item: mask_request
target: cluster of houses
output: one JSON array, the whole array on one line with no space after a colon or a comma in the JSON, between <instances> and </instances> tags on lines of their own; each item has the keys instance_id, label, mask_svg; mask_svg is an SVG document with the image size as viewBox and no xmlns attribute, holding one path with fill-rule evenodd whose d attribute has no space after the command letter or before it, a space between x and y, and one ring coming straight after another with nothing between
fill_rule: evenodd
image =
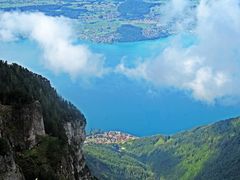
<instances>
[{"instance_id":1,"label":"cluster of houses","mask_svg":"<svg viewBox=\"0 0 240 180\"><path fill-rule=\"evenodd\" d=\"M106 132L90 135L86 137L85 144L117 144L126 142L132 140L137 139L137 137L126 133L123 133L119 131L109 131L107 132Z\"/></svg>"}]
</instances>

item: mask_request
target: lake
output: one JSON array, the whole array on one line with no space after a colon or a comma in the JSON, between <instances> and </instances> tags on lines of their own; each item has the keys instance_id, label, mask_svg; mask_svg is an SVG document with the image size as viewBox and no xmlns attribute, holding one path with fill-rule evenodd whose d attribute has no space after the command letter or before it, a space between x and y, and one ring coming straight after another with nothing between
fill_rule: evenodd
<instances>
[{"instance_id":1,"label":"lake","mask_svg":"<svg viewBox=\"0 0 240 180\"><path fill-rule=\"evenodd\" d=\"M155 88L147 83L131 80L122 75L116 74L110 74L98 79L94 79L89 82L83 81L79 78L73 80L66 74L55 74L44 67L41 58L41 50L36 43L29 40L20 40L22 41L8 43L0 42L0 58L12 62L16 62L50 79L52 84L62 96L75 104L85 115L88 123L87 128L99 128L105 130L119 130L142 136L151 135L159 133L167 134L171 134L179 131L233 116L240 115L240 109L236 106L209 105L194 100L183 92L169 88ZM101 44L83 41L79 41L78 43L87 45L93 52L103 54L106 58L106 66L110 67L114 67L122 61L126 62L128 66L134 66L135 60L150 59L161 53L163 49L169 45L172 37L162 39L147 41L125 43ZM191 45L195 41L193 36L184 35L182 38L185 46Z\"/></svg>"}]
</instances>

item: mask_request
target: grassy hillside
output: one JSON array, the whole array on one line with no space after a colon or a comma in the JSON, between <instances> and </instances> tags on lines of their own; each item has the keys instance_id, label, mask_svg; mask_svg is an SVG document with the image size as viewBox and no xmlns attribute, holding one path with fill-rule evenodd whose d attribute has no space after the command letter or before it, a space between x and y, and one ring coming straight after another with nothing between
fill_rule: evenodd
<instances>
[{"instance_id":1,"label":"grassy hillside","mask_svg":"<svg viewBox=\"0 0 240 180\"><path fill-rule=\"evenodd\" d=\"M110 179L138 179L146 179L146 177L154 179L170 179L168 180L181 179L185 180L192 179L240 179L240 118L235 118L216 123L208 126L203 126L171 136L166 136L158 135L150 137L142 138L122 144L109 146L103 145L99 146L93 145L85 147L85 152L87 156L87 162L94 172L102 172L102 174L95 173L101 180L105 171L109 180ZM145 167L145 172L141 177L129 176L129 170L133 167L141 167L142 163ZM126 166L130 162L137 162L134 165ZM122 172L119 176L114 172ZM122 157L127 157L124 162ZM115 147L121 150L116 151Z\"/></svg>"},{"instance_id":2,"label":"grassy hillside","mask_svg":"<svg viewBox=\"0 0 240 180\"><path fill-rule=\"evenodd\" d=\"M114 180L119 179L123 180L134 179L139 179L154 180L155 178L153 173L148 166L143 163L137 159L125 152L117 145L92 144L90 144L84 147L85 154L85 158L87 159L88 164L93 171L93 175L94 175L100 179L109 180Z\"/></svg>"}]
</instances>

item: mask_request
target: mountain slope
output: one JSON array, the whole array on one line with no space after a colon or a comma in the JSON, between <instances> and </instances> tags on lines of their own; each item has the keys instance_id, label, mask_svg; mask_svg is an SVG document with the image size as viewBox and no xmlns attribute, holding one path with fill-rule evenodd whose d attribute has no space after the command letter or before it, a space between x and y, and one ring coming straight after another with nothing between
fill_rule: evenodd
<instances>
[{"instance_id":1,"label":"mountain slope","mask_svg":"<svg viewBox=\"0 0 240 180\"><path fill-rule=\"evenodd\" d=\"M153 173L148 166L143 163L137 159L126 153L121 150L117 145L97 144L89 144L84 147L84 149L86 160L90 169L93 170L93 174L100 179L107 180L112 180L119 179L124 180L135 179L139 179L154 180L155 178Z\"/></svg>"},{"instance_id":2,"label":"mountain slope","mask_svg":"<svg viewBox=\"0 0 240 180\"><path fill-rule=\"evenodd\" d=\"M107 146L103 144L101 148L98 148L97 145L85 145L84 150L87 159L87 163L93 171L94 174L96 171L100 172L104 166L109 168L108 178L113 177L114 172L119 172L120 166L109 166L110 162L121 162L122 157L126 156L133 159L147 167L148 171L153 173L152 178L155 179L170 179L168 180L181 179L185 180L192 179L240 179L240 118L235 118L229 120L221 121L212 125L200 127L171 136L156 135L151 137L141 138L123 144L111 145L120 148L122 152L117 152L108 147L109 151L106 153L103 149ZM123 179L122 177L128 176L128 169L119 176L113 179ZM95 164L102 162L101 166L96 167L96 170L92 169L92 164L93 160ZM146 174L140 178L134 176L129 179L145 179ZM95 174L98 178L102 179L102 175ZM106 158L104 156L108 157L107 161L102 161ZM115 156L120 153L122 156ZM114 161L111 159L114 155Z\"/></svg>"},{"instance_id":3,"label":"mountain slope","mask_svg":"<svg viewBox=\"0 0 240 180\"><path fill-rule=\"evenodd\" d=\"M49 81L41 76L33 73L22 67L16 64L10 64L0 61L0 180L4 179L20 179L33 180L31 179L62 180L93 179L85 163L82 151L82 144L85 138L85 129L86 121L83 115L75 106L61 98L51 86Z\"/></svg>"}]
</instances>

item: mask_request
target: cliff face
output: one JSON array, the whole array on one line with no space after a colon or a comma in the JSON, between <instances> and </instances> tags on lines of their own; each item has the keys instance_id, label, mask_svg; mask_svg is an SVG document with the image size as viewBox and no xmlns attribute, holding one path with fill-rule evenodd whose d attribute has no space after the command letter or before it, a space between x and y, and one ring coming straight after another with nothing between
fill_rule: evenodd
<instances>
[{"instance_id":1,"label":"cliff face","mask_svg":"<svg viewBox=\"0 0 240 180\"><path fill-rule=\"evenodd\" d=\"M24 175L23 175L19 166L16 162L15 158L19 153L23 151L34 147L38 143L37 136L44 136L45 132L41 110L39 102L34 102L34 103L20 107L16 107L0 105L0 136L1 140L0 169L0 179L24 179Z\"/></svg>"},{"instance_id":2,"label":"cliff face","mask_svg":"<svg viewBox=\"0 0 240 180\"><path fill-rule=\"evenodd\" d=\"M35 149L41 142L41 138L48 136L45 132L44 124L41 109L40 103L36 100L34 103L28 104L21 107L17 107L2 105L0 105L0 139L1 143L0 162L0 179L5 180L9 179L10 180L21 180L25 179L24 175L24 171L21 164L17 161L24 153ZM62 179L90 179L92 178L89 171L85 164L81 149L83 142L85 139L85 122L80 120L69 122L63 122L64 127L69 149L66 154L68 156L62 157L61 161L56 169L57 177L62 177ZM26 179L30 179L27 176Z\"/></svg>"},{"instance_id":3,"label":"cliff face","mask_svg":"<svg viewBox=\"0 0 240 180\"><path fill-rule=\"evenodd\" d=\"M86 121L83 115L75 106L61 98L51 86L48 80L21 67L15 64L10 65L5 62L0 61L0 151L0 180L32 180L37 178L42 180L75 180L94 179L85 163L82 151L82 146L85 139L85 129Z\"/></svg>"},{"instance_id":4,"label":"cliff face","mask_svg":"<svg viewBox=\"0 0 240 180\"><path fill-rule=\"evenodd\" d=\"M71 148L72 152L70 156L68 161L70 162L70 167L72 167L71 172L75 172L74 173L76 179L82 178L80 179L90 179L92 178L86 165L82 150L83 143L85 139L85 122L79 121L75 121L71 122L65 122L64 127L66 133L68 144Z\"/></svg>"},{"instance_id":5,"label":"cliff face","mask_svg":"<svg viewBox=\"0 0 240 180\"><path fill-rule=\"evenodd\" d=\"M45 132L42 113L41 112L41 108L40 103L37 101L31 104L24 105L21 107L17 107L0 105L0 131L1 137L6 138L9 142L12 147L20 151L21 150L28 149L34 147L37 143L37 136L44 136Z\"/></svg>"},{"instance_id":6,"label":"cliff face","mask_svg":"<svg viewBox=\"0 0 240 180\"><path fill-rule=\"evenodd\" d=\"M0 179L3 180L24 180L24 177L22 173L21 173L19 168L15 162L12 151L11 151L7 153L9 154L1 155L0 156Z\"/></svg>"}]
</instances>

